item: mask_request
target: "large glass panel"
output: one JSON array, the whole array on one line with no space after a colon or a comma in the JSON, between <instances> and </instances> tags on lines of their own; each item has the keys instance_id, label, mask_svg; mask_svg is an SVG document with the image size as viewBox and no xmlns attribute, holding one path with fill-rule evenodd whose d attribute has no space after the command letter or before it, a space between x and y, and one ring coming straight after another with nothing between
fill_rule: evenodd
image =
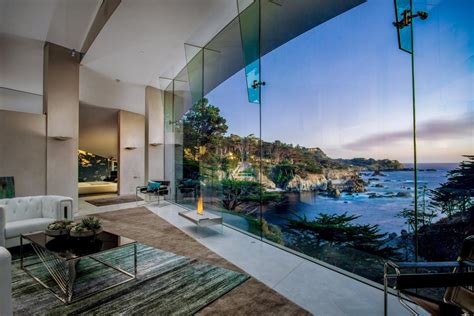
<instances>
[{"instance_id":1,"label":"large glass panel","mask_svg":"<svg viewBox=\"0 0 474 316\"><path fill-rule=\"evenodd\" d=\"M183 183L185 174L184 171L188 167L184 154L184 135L183 116L190 107L192 103L192 92L187 70L183 69L174 79L173 106L173 114L174 120L173 124L174 132L174 149L175 171L174 178L176 199L178 199L182 190L178 190L179 185Z\"/></svg>"},{"instance_id":2,"label":"large glass panel","mask_svg":"<svg viewBox=\"0 0 474 316\"><path fill-rule=\"evenodd\" d=\"M195 209L198 198L203 200L205 211L222 214L225 223L254 234L260 237L260 205L258 176L252 173L252 165L258 165L259 120L259 104L250 104L247 99L244 68L244 57L239 19L235 18L206 45L197 51L195 45L192 49L186 48L188 63L184 70L174 79L174 107L173 114L176 123L174 127L175 161L175 181L177 185L176 201L187 208ZM187 82L189 88L179 87L179 82Z\"/></svg>"},{"instance_id":3,"label":"large glass panel","mask_svg":"<svg viewBox=\"0 0 474 316\"><path fill-rule=\"evenodd\" d=\"M263 56L261 60L262 78L267 84L262 90L262 113L263 169L268 192L280 192L280 199L263 206L263 218L268 224L278 227L283 245L356 274L378 282L382 281L383 263L387 258L409 260L414 259L412 232L402 211L413 206L413 179L413 144L410 138L400 137L401 132L411 136L412 114L410 56L398 48L397 34L392 22L394 18L393 2L370 0L346 12L337 1L330 10L328 2L323 13L331 12L332 16L322 16L318 19L322 23ZM286 36L285 26L290 25L287 15L299 6L292 1L277 1L279 5L266 2L262 9L262 20L272 26L262 27L262 48L274 46L275 39ZM317 4L303 1L306 7L305 13L298 16L298 23L309 25L318 18Z\"/></svg>"},{"instance_id":4,"label":"large glass panel","mask_svg":"<svg viewBox=\"0 0 474 316\"><path fill-rule=\"evenodd\" d=\"M201 158L201 173L204 179L203 194L207 197L205 205L209 208L222 211L225 223L260 237L260 186L255 168L259 162L258 150L259 136L259 104L249 103L247 97L245 72L241 69L245 68L245 54L243 50L241 34L241 26L239 19L236 19L206 45L204 49L204 80L205 94L202 108L215 116L215 134L207 140L205 148L206 152ZM239 70L223 82L219 80L227 71L229 61Z\"/></svg>"},{"instance_id":5,"label":"large glass panel","mask_svg":"<svg viewBox=\"0 0 474 316\"><path fill-rule=\"evenodd\" d=\"M188 84L191 95L191 100L192 104L199 102L203 97L203 87L204 79L203 72L204 56L203 49L193 45L186 44L185 47L186 56L187 60L187 64L185 68L186 73L189 80Z\"/></svg>"},{"instance_id":6,"label":"large glass panel","mask_svg":"<svg viewBox=\"0 0 474 316\"><path fill-rule=\"evenodd\" d=\"M454 261L459 255L463 239L474 232L474 163L473 159L474 147L474 2L470 0L442 0L438 1L414 1L414 11L427 11L428 19L424 21L416 19L414 25L414 44L416 83L416 105L418 182L419 260L439 261Z\"/></svg>"},{"instance_id":7,"label":"large glass panel","mask_svg":"<svg viewBox=\"0 0 474 316\"><path fill-rule=\"evenodd\" d=\"M173 105L174 99L174 80L170 80L167 86L163 92L164 116L164 134L165 138L164 153L164 178L170 181L171 194L171 198L175 198L175 170L180 163L179 161L175 161L175 152L174 123L175 120L174 115L174 109Z\"/></svg>"}]
</instances>

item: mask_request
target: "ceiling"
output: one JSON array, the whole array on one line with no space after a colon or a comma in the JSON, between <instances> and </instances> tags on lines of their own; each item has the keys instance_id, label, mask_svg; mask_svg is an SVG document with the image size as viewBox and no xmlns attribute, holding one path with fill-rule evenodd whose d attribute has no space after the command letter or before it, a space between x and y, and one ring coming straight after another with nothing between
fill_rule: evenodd
<instances>
[{"instance_id":1,"label":"ceiling","mask_svg":"<svg viewBox=\"0 0 474 316\"><path fill-rule=\"evenodd\" d=\"M236 0L123 0L103 28L83 59L82 65L113 79L118 79L125 82L143 85L150 85L159 88L164 86L159 77L173 78L185 65L186 61L184 43L203 45L237 15Z\"/></svg>"},{"instance_id":2,"label":"ceiling","mask_svg":"<svg viewBox=\"0 0 474 316\"><path fill-rule=\"evenodd\" d=\"M81 77L89 81L85 73L96 73L111 81L143 86L148 85L163 89L170 82L159 77L174 78L186 64L185 43L203 46L221 30L237 16L237 0L122 0L94 41L82 61ZM0 0L0 32L13 37L26 38L42 42L47 41L73 49L79 50L82 45L102 0ZM267 52L284 43L293 37L360 3L365 0L300 0L289 6L284 5L287 0L280 0L279 4L263 2L267 7L269 20L262 21L269 29L264 33L272 35L263 44L263 50ZM96 93L104 93L100 87L92 87ZM250 0L238 0L242 5ZM229 46L224 37L224 47ZM243 58L236 58L240 63ZM288 12L292 7L294 12ZM237 26L236 32L241 32Z\"/></svg>"},{"instance_id":3,"label":"ceiling","mask_svg":"<svg viewBox=\"0 0 474 316\"><path fill-rule=\"evenodd\" d=\"M100 0L0 0L0 32L12 36L51 42L72 49L80 50L93 19L102 1Z\"/></svg>"}]
</instances>

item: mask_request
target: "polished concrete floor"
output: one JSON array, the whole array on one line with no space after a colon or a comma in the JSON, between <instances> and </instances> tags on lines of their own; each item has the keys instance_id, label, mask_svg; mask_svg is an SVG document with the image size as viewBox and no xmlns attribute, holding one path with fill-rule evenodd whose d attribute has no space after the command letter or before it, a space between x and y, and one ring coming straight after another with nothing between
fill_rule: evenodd
<instances>
[{"instance_id":1,"label":"polished concrete floor","mask_svg":"<svg viewBox=\"0 0 474 316\"><path fill-rule=\"evenodd\" d=\"M383 315L383 295L382 291L293 254L227 227L221 232L220 227L198 228L192 223L177 214L182 210L178 205L171 204L165 207L147 206L150 210L187 234L220 256L226 259L279 293L315 315L351 315L376 316ZM400 304L395 297L391 296L389 300L389 315L411 315ZM419 309L421 315L427 315L423 310Z\"/></svg>"},{"instance_id":2,"label":"polished concrete floor","mask_svg":"<svg viewBox=\"0 0 474 316\"><path fill-rule=\"evenodd\" d=\"M177 205L165 202L159 205L153 204L145 205L149 210L197 241L216 254L230 262L270 288L307 310L316 315L375 315L383 315L383 295L382 291L315 263L273 246L235 230L227 227L216 226L198 229L195 225L178 214L183 209ZM82 215L105 212L137 206L136 202L126 204L95 208L87 207L79 211L78 215ZM391 296L389 300L389 315L411 315L401 305L395 297ZM418 309L420 315L428 315L423 310Z\"/></svg>"},{"instance_id":3,"label":"polished concrete floor","mask_svg":"<svg viewBox=\"0 0 474 316\"><path fill-rule=\"evenodd\" d=\"M136 207L114 212L107 212L94 215L103 221L104 229L133 239L139 242L162 250L189 257L204 262L242 273L246 272L218 255L185 233L144 207ZM196 315L273 315L298 315L305 316L311 314L256 279L252 277L251 278L205 307Z\"/></svg>"}]
</instances>

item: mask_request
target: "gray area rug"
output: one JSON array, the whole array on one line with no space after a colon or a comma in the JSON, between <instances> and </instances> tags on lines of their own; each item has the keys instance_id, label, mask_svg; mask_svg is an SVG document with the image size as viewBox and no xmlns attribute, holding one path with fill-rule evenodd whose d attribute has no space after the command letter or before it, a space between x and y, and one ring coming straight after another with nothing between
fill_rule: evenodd
<instances>
[{"instance_id":1,"label":"gray area rug","mask_svg":"<svg viewBox=\"0 0 474 316\"><path fill-rule=\"evenodd\" d=\"M91 296L69 305L62 304L55 296L20 269L19 259L13 261L13 303L15 315L161 315L188 315L193 314L247 280L248 276L237 272L200 262L187 257L180 256L144 245L138 243L138 279ZM91 259L81 259L78 264L75 294L81 295L97 288L105 287L124 279L124 275ZM123 269L130 271L133 265L132 247L125 247L100 255L100 259L119 265ZM29 269L44 282L57 291L57 286L36 256L30 256L24 262L28 264L33 264Z\"/></svg>"},{"instance_id":2,"label":"gray area rug","mask_svg":"<svg viewBox=\"0 0 474 316\"><path fill-rule=\"evenodd\" d=\"M120 196L105 198L86 200L86 202L98 207L103 206L113 205L127 203L139 201L143 201L143 199L134 195L123 195L125 196Z\"/></svg>"}]
</instances>

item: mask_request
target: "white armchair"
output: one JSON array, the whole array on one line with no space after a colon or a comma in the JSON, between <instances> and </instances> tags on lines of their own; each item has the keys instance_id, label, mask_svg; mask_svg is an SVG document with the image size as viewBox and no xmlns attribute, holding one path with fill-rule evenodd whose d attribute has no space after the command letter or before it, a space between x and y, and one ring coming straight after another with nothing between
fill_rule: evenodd
<instances>
[{"instance_id":1,"label":"white armchair","mask_svg":"<svg viewBox=\"0 0 474 316\"><path fill-rule=\"evenodd\" d=\"M29 197L23 197L8 199L0 199L0 246L7 247L12 247L20 245L20 234L38 231L46 229L47 225L56 220L65 219L72 219L72 199L67 197L59 196L31 196Z\"/></svg>"},{"instance_id":2,"label":"white armchair","mask_svg":"<svg viewBox=\"0 0 474 316\"><path fill-rule=\"evenodd\" d=\"M12 287L11 264L11 256L9 252L4 248L0 246L0 316L8 316L12 315Z\"/></svg>"}]
</instances>

